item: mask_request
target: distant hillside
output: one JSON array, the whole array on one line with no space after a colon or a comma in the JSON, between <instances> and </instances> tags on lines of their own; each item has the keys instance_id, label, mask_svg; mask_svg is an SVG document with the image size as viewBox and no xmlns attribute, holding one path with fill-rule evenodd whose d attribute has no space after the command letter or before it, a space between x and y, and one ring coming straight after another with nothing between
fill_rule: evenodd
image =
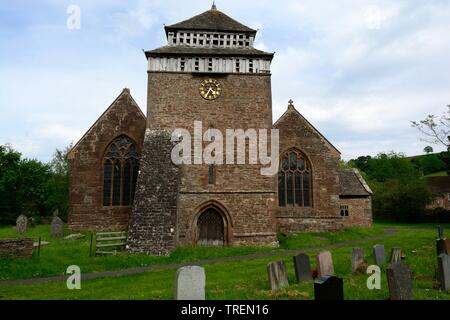
<instances>
[{"instance_id":1,"label":"distant hillside","mask_svg":"<svg viewBox=\"0 0 450 320\"><path fill-rule=\"evenodd\" d=\"M419 168L426 177L431 176L447 176L447 170L444 158L446 154L444 151L440 153L435 153L423 155L419 155L405 158L412 162L417 168Z\"/></svg>"}]
</instances>

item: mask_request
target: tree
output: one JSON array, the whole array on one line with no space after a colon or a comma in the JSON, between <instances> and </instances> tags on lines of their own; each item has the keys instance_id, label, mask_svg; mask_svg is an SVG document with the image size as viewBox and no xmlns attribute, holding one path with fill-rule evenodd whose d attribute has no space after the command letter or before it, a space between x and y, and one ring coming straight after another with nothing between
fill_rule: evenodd
<instances>
[{"instance_id":1,"label":"tree","mask_svg":"<svg viewBox=\"0 0 450 320\"><path fill-rule=\"evenodd\" d=\"M430 200L431 196L422 177L422 170L420 164L416 164L411 161L402 154L392 152L388 153L382 153L373 158L368 156L349 161L365 173L365 177L373 192L373 212L375 217L390 217L395 220L407 222L416 222L421 220L424 215L426 205ZM426 157L435 157L439 160L436 155L430 155Z\"/></svg>"},{"instance_id":2,"label":"tree","mask_svg":"<svg viewBox=\"0 0 450 320\"><path fill-rule=\"evenodd\" d=\"M425 147L423 151L428 155L429 154L434 152L433 148L430 146L426 146L428 147Z\"/></svg>"},{"instance_id":3,"label":"tree","mask_svg":"<svg viewBox=\"0 0 450 320\"><path fill-rule=\"evenodd\" d=\"M425 137L421 140L434 144L440 144L446 147L446 148L450 148L450 105L448 105L446 111L439 117L432 115L428 115L428 117L418 122L412 120L412 127L417 128Z\"/></svg>"},{"instance_id":4,"label":"tree","mask_svg":"<svg viewBox=\"0 0 450 320\"><path fill-rule=\"evenodd\" d=\"M69 186L70 164L67 157L69 152L72 148L72 144L62 150L56 149L52 160L50 161L49 166L52 174L47 183L48 196L46 200L46 206L50 208L52 212L57 208L62 219L67 218L69 197Z\"/></svg>"},{"instance_id":5,"label":"tree","mask_svg":"<svg viewBox=\"0 0 450 320\"><path fill-rule=\"evenodd\" d=\"M70 169L67 154L71 147L69 147L62 151L57 149L52 160L49 164L42 163L36 160L22 159L22 155L8 146L0 146L0 225L9 225L14 224L16 219L20 214L24 214L30 217L35 217L50 216L55 209L58 209L63 219L66 215L68 210L68 193L69 175Z\"/></svg>"}]
</instances>

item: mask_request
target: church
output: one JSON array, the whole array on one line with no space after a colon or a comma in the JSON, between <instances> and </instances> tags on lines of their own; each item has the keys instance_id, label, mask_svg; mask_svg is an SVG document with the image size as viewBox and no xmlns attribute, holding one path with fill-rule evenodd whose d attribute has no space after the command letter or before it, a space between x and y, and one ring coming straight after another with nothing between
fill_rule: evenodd
<instances>
[{"instance_id":1,"label":"church","mask_svg":"<svg viewBox=\"0 0 450 320\"><path fill-rule=\"evenodd\" d=\"M372 226L371 190L357 170L339 169L340 151L309 122L290 101L284 114L274 122L272 116L271 64L275 54L255 49L254 44L257 31L242 24L220 11L213 5L211 9L185 21L165 26L167 45L144 53L148 63L147 115L143 114L128 89L124 89L68 154L71 166L70 181L69 228L73 231L128 231L127 249L131 252L142 252L158 255L167 255L179 245L205 245L218 246L253 245L264 246L277 245L277 233L291 233L336 231L349 226ZM193 133L195 121L202 123L205 134L212 128L224 132L228 129L277 129L279 134L279 159L278 172L272 175L261 175L261 164L175 164L171 157L175 144L172 134L179 127Z\"/></svg>"}]
</instances>

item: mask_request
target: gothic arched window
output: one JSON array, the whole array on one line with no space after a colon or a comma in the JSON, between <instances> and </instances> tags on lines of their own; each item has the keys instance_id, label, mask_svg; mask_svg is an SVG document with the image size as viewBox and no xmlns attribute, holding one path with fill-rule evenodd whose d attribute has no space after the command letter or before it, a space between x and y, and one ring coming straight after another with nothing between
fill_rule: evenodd
<instances>
[{"instance_id":1,"label":"gothic arched window","mask_svg":"<svg viewBox=\"0 0 450 320\"><path fill-rule=\"evenodd\" d=\"M280 164L280 169L278 175L278 185L279 207L311 207L312 200L311 167L309 162L303 153L295 149L293 149L281 155Z\"/></svg>"},{"instance_id":2,"label":"gothic arched window","mask_svg":"<svg viewBox=\"0 0 450 320\"><path fill-rule=\"evenodd\" d=\"M133 202L136 184L139 168L139 157L137 148L133 141L123 134L114 140L108 147L103 160L103 168L104 172L103 179L103 206L130 206Z\"/></svg>"}]
</instances>

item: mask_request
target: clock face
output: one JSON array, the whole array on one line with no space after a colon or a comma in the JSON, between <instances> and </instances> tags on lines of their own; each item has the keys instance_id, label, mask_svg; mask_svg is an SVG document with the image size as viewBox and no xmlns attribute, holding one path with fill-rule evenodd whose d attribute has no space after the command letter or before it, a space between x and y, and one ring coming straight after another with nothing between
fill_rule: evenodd
<instances>
[{"instance_id":1,"label":"clock face","mask_svg":"<svg viewBox=\"0 0 450 320\"><path fill-rule=\"evenodd\" d=\"M213 100L217 99L220 95L221 91L220 83L216 80L211 79L207 79L202 82L199 89L202 97L207 100Z\"/></svg>"}]
</instances>

